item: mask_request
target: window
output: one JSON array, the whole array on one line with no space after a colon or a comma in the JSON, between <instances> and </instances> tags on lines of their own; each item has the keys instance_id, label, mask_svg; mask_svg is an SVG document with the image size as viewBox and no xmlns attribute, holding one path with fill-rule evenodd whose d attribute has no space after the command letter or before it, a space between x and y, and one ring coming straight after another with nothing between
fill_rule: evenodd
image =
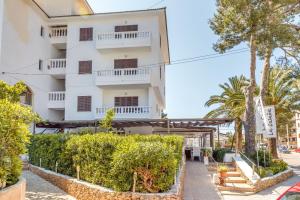
<instances>
[{"instance_id":1,"label":"window","mask_svg":"<svg viewBox=\"0 0 300 200\"><path fill-rule=\"evenodd\" d=\"M31 107L32 103L32 95L33 97L32 92L27 86L26 89L20 96L20 103L24 105L30 105Z\"/></svg>"},{"instance_id":2,"label":"window","mask_svg":"<svg viewBox=\"0 0 300 200\"><path fill-rule=\"evenodd\" d=\"M131 106L138 106L138 97L136 96L132 96L130 97L115 97L115 107Z\"/></svg>"},{"instance_id":3,"label":"window","mask_svg":"<svg viewBox=\"0 0 300 200\"><path fill-rule=\"evenodd\" d=\"M44 37L44 28L45 27L41 26L40 31L40 36L43 37Z\"/></svg>"},{"instance_id":4,"label":"window","mask_svg":"<svg viewBox=\"0 0 300 200\"><path fill-rule=\"evenodd\" d=\"M80 41L92 41L93 39L93 28L80 28Z\"/></svg>"},{"instance_id":5,"label":"window","mask_svg":"<svg viewBox=\"0 0 300 200\"><path fill-rule=\"evenodd\" d=\"M91 100L92 100L91 96L78 96L77 109L78 112L90 112L91 110Z\"/></svg>"},{"instance_id":6,"label":"window","mask_svg":"<svg viewBox=\"0 0 300 200\"><path fill-rule=\"evenodd\" d=\"M131 68L137 68L138 66L138 59L115 59L114 62L114 68L116 69Z\"/></svg>"},{"instance_id":7,"label":"window","mask_svg":"<svg viewBox=\"0 0 300 200\"><path fill-rule=\"evenodd\" d=\"M115 26L115 32L125 32L134 31L138 31L138 25L123 25L121 26Z\"/></svg>"},{"instance_id":8,"label":"window","mask_svg":"<svg viewBox=\"0 0 300 200\"><path fill-rule=\"evenodd\" d=\"M40 59L39 62L39 70L42 70L43 66L43 60Z\"/></svg>"},{"instance_id":9,"label":"window","mask_svg":"<svg viewBox=\"0 0 300 200\"><path fill-rule=\"evenodd\" d=\"M90 60L88 61L79 61L79 74L92 74L92 61Z\"/></svg>"}]
</instances>

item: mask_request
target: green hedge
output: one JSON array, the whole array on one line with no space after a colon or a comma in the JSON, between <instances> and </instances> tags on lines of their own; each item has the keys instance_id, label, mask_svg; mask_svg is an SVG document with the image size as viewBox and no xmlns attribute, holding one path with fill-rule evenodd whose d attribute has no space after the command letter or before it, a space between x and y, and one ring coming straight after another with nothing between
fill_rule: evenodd
<instances>
[{"instance_id":1,"label":"green hedge","mask_svg":"<svg viewBox=\"0 0 300 200\"><path fill-rule=\"evenodd\" d=\"M140 135L121 136L104 133L99 134L73 135L56 134L46 135L36 135L32 136L29 151L30 162L35 165L39 166L39 159L42 158L42 167L52 170L55 170L55 162L58 162L58 172L64 174L76 177L76 166L80 165L80 176L83 180L120 191L131 191L133 183L133 173L137 172L137 179L136 192L163 192L169 190L174 182L174 177L182 157L183 137L178 136Z\"/></svg>"},{"instance_id":2,"label":"green hedge","mask_svg":"<svg viewBox=\"0 0 300 200\"><path fill-rule=\"evenodd\" d=\"M223 148L220 148L213 150L213 155L212 155L214 159L218 162L221 162L222 164L225 154L228 153L232 153L234 152L230 149Z\"/></svg>"}]
</instances>

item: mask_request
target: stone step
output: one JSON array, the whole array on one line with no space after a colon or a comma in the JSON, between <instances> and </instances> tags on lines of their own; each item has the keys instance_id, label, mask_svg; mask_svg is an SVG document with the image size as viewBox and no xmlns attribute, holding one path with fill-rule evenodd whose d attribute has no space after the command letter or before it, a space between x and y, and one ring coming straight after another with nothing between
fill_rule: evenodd
<instances>
[{"instance_id":1,"label":"stone step","mask_svg":"<svg viewBox=\"0 0 300 200\"><path fill-rule=\"evenodd\" d=\"M221 194L225 196L225 195L236 196L247 196L255 194L255 192L239 192L225 191L220 191Z\"/></svg>"},{"instance_id":2,"label":"stone step","mask_svg":"<svg viewBox=\"0 0 300 200\"><path fill-rule=\"evenodd\" d=\"M218 186L219 191L227 191L240 193L241 192L255 192L255 188L254 187L244 183L225 183L225 185L223 186Z\"/></svg>"},{"instance_id":3,"label":"stone step","mask_svg":"<svg viewBox=\"0 0 300 200\"><path fill-rule=\"evenodd\" d=\"M247 183L247 180L242 177L227 177L225 180L226 183Z\"/></svg>"},{"instance_id":4,"label":"stone step","mask_svg":"<svg viewBox=\"0 0 300 200\"><path fill-rule=\"evenodd\" d=\"M228 171L230 172L227 172L227 176L230 177L241 177L241 173L236 171L231 171L233 172Z\"/></svg>"}]
</instances>

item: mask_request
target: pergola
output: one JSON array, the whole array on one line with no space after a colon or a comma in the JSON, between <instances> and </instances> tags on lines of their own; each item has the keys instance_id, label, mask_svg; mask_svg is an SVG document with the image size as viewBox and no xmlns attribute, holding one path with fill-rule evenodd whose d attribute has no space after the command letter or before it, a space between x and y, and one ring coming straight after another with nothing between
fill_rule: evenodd
<instances>
[{"instance_id":1,"label":"pergola","mask_svg":"<svg viewBox=\"0 0 300 200\"><path fill-rule=\"evenodd\" d=\"M210 134L210 144L213 148L213 143L214 133L220 130L216 129L221 125L224 125L232 123L234 119L226 118L217 118L213 119L207 118L188 118L184 119L137 119L117 120L113 120L112 126L118 130L121 130L125 128L138 127L152 127L153 133L166 134L180 134L188 137L192 135L201 135L205 137ZM49 122L43 122L36 124L36 127L39 128L54 129L52 128L61 129L71 129L85 127L95 127L95 131L99 124L99 120L89 121L71 121Z\"/></svg>"}]
</instances>

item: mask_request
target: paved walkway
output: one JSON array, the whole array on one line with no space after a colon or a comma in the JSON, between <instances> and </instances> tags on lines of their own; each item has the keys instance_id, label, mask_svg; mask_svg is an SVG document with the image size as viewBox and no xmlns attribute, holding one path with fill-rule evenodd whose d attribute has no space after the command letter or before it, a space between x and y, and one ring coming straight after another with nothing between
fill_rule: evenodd
<instances>
[{"instance_id":1,"label":"paved walkway","mask_svg":"<svg viewBox=\"0 0 300 200\"><path fill-rule=\"evenodd\" d=\"M278 198L282 193L295 184L299 182L300 182L300 154L294 153L290 153L292 154L282 154L281 157L283 159L294 169L295 175L291 178L285 181L265 190L253 195L249 196L240 196L224 195L224 200L272 200Z\"/></svg>"},{"instance_id":2,"label":"paved walkway","mask_svg":"<svg viewBox=\"0 0 300 200\"><path fill-rule=\"evenodd\" d=\"M43 179L29 171L23 171L22 178L23 176L26 180L26 200L76 200L75 198L68 195L63 191L57 187L53 185L47 181Z\"/></svg>"},{"instance_id":3,"label":"paved walkway","mask_svg":"<svg viewBox=\"0 0 300 200\"><path fill-rule=\"evenodd\" d=\"M192 162L191 161L187 161L186 166L186 174L184 186L184 200L219 200L221 199L216 188L213 184L212 182L212 178L206 167L201 163L196 161Z\"/></svg>"}]
</instances>

